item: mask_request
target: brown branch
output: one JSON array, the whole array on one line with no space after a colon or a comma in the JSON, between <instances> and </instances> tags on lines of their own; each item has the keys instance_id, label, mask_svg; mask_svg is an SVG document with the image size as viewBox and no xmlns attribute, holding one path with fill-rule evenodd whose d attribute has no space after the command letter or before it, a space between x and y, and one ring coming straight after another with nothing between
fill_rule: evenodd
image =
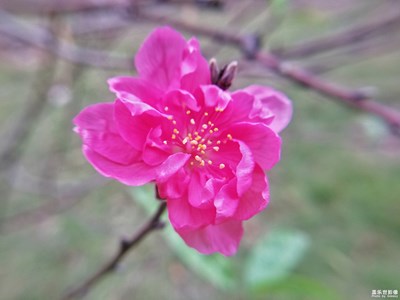
<instances>
[{"instance_id":1,"label":"brown branch","mask_svg":"<svg viewBox=\"0 0 400 300\"><path fill-rule=\"evenodd\" d=\"M400 137L400 112L383 104L373 100L360 91L349 89L335 84L329 81L323 79L311 73L304 69L293 66L282 61L278 57L267 52L262 53L258 53L256 59L265 66L283 77L295 82L329 97L343 104L370 113L379 117L385 121L396 135Z\"/></svg>"},{"instance_id":2,"label":"brown branch","mask_svg":"<svg viewBox=\"0 0 400 300\"><path fill-rule=\"evenodd\" d=\"M373 22L362 24L343 31L312 40L306 41L298 45L293 46L288 49L277 49L272 52L286 59L303 58L329 51L342 47L346 47L353 44L359 43L373 37L388 33L392 30L398 30L400 23L400 9L397 4L395 8L395 13L390 14L383 19Z\"/></svg>"},{"instance_id":3,"label":"brown branch","mask_svg":"<svg viewBox=\"0 0 400 300\"><path fill-rule=\"evenodd\" d=\"M65 2L49 0L16 0L12 1L6 0L0 0L0 7L15 14L43 15L62 15L80 13L91 13L117 11L122 11L131 9L133 6L141 8L158 5L163 2L172 5L179 5L183 4L188 5L193 5L204 8L214 9L218 9L224 6L223 1L217 0L138 0L122 2L117 2L112 0L108 1L100 1L100 3L96 3L92 1L65 1Z\"/></svg>"},{"instance_id":4,"label":"brown branch","mask_svg":"<svg viewBox=\"0 0 400 300\"><path fill-rule=\"evenodd\" d=\"M160 204L158 209L151 219L130 239L123 239L121 240L118 252L101 268L92 276L88 279L81 283L77 288L72 290L62 297L63 300L72 299L79 299L83 297L88 291L102 279L107 275L114 271L120 262L127 254L131 250L136 246L150 233L154 231L163 227L163 224L160 220L161 217L166 208L166 202L162 201Z\"/></svg>"},{"instance_id":5,"label":"brown branch","mask_svg":"<svg viewBox=\"0 0 400 300\"><path fill-rule=\"evenodd\" d=\"M59 39L55 35L48 31L43 29L36 25L31 24L27 26L20 22L17 18L6 12L0 9L0 32L8 36L38 48L75 64L77 64L106 69L128 70L132 68L133 66L131 59L120 57L111 56L107 53L102 51L92 49L82 48Z\"/></svg>"},{"instance_id":6,"label":"brown branch","mask_svg":"<svg viewBox=\"0 0 400 300\"><path fill-rule=\"evenodd\" d=\"M370 98L362 92L341 86L319 77L304 69L288 63L268 51L259 50L260 42L256 36L246 35L240 36L236 34L209 28L206 28L179 20L171 20L167 17L161 16L156 16L148 13L140 12L138 17L154 22L158 22L170 24L183 30L212 38L218 42L223 42L228 43L238 48L244 53L247 58L254 60L260 63L268 69L273 71L281 77L311 89L336 101L356 109L370 113L379 117L388 124L391 130L398 136L400 136L400 112L384 104L378 102Z\"/></svg>"},{"instance_id":7,"label":"brown branch","mask_svg":"<svg viewBox=\"0 0 400 300\"><path fill-rule=\"evenodd\" d=\"M99 3L94 3L91 1L55 1L51 0L47 1L39 0L16 0L12 1L4 0L0 0L0 7L13 13L19 14L48 15L48 14L55 15L79 13L86 13L104 12L112 10L120 10L125 9L132 4L127 3L117 3L114 1Z\"/></svg>"}]
</instances>

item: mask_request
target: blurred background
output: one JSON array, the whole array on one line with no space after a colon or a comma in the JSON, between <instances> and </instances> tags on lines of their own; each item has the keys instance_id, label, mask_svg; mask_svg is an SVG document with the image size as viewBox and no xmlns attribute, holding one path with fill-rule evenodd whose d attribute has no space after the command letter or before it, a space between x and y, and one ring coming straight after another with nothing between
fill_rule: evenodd
<instances>
[{"instance_id":1,"label":"blurred background","mask_svg":"<svg viewBox=\"0 0 400 300\"><path fill-rule=\"evenodd\" d=\"M400 3L396 0L366 0L132 1L87 0L83 1L29 0L0 0L0 13L0 299L59 299L66 290L79 284L115 253L120 238L132 235L155 208L153 187L131 188L99 176L84 159L79 138L73 133L71 119L87 104L114 100L105 82L108 78L118 75L134 75L133 57L144 38L157 26L170 24L188 37L197 33L181 23L249 37L250 48L257 45L261 37L261 49L275 55L288 67L303 68L316 77L372 97L394 109L400 110ZM202 256L184 246L169 228L151 235L129 254L116 272L107 277L91 290L86 299L369 299L373 290L400 290L400 140L378 116L347 107L258 63L226 41L199 34L203 53L207 58L216 57L221 66L237 59L240 68L232 90L256 83L283 90L294 102L294 120L282 134L283 146L282 161L270 172L271 202L267 209L246 223L241 249L235 257Z\"/></svg>"}]
</instances>

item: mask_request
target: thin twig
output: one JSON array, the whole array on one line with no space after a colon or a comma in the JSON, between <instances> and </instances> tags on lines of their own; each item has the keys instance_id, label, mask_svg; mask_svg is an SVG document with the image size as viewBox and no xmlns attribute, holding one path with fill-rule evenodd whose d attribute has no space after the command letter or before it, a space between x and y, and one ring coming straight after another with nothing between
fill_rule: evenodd
<instances>
[{"instance_id":1,"label":"thin twig","mask_svg":"<svg viewBox=\"0 0 400 300\"><path fill-rule=\"evenodd\" d=\"M160 204L158 209L151 219L130 239L123 239L121 240L118 252L101 268L93 275L88 279L83 282L75 289L74 289L62 297L63 300L72 299L80 299L95 285L102 279L107 275L114 271L120 262L127 254L131 250L136 246L150 233L154 231L163 227L163 224L160 220L161 217L166 208L166 202L162 201Z\"/></svg>"},{"instance_id":2,"label":"thin twig","mask_svg":"<svg viewBox=\"0 0 400 300\"><path fill-rule=\"evenodd\" d=\"M8 36L46 51L54 55L76 64L86 65L99 68L108 69L127 70L132 69L133 65L130 59L122 57L110 56L108 53L98 50L82 48L59 39L55 35L48 31L43 29L36 25L29 25L29 27L20 22L16 17L0 9L0 32L1 32Z\"/></svg>"},{"instance_id":3,"label":"thin twig","mask_svg":"<svg viewBox=\"0 0 400 300\"><path fill-rule=\"evenodd\" d=\"M392 30L398 30L400 22L400 10L397 5L395 13L387 16L385 18L378 21L366 23L336 33L312 40L306 41L298 45L293 46L287 49L277 49L272 52L285 59L303 58L308 57L328 51L330 51L342 47L347 47L353 44L359 43L373 37L384 34L388 34Z\"/></svg>"},{"instance_id":4,"label":"thin twig","mask_svg":"<svg viewBox=\"0 0 400 300\"><path fill-rule=\"evenodd\" d=\"M228 43L240 49L245 55L249 59L256 61L268 69L273 71L280 76L305 87L309 88L338 102L359 110L364 111L377 116L385 121L394 134L400 137L400 112L393 108L369 98L369 97L360 91L347 88L321 78L313 74L307 70L286 62L278 56L266 51L260 50L260 42L257 36L247 35L240 36L236 34L200 26L175 19L171 20L167 17L163 16L158 16L148 13L140 12L139 16L144 19L154 22L158 22L170 24L183 30L212 38L218 42L223 42Z\"/></svg>"}]
</instances>

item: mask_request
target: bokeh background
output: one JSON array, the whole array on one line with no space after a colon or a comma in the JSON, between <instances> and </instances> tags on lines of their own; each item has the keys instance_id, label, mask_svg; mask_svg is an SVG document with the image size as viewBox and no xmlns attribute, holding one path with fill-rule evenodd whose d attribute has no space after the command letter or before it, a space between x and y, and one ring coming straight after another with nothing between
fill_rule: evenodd
<instances>
[{"instance_id":1,"label":"bokeh background","mask_svg":"<svg viewBox=\"0 0 400 300\"><path fill-rule=\"evenodd\" d=\"M153 187L131 188L99 176L82 157L79 137L73 133L72 119L85 105L114 99L105 81L112 76L134 74L133 57L143 39L157 26L169 23L167 19L180 20L208 28L241 34L257 34L262 37L262 47L324 79L367 93L391 107L400 109L400 6L398 1L380 0L162 1L89 1L1 0L0 5L0 155L0 299L59 299L63 293L89 276L115 252L121 237L130 236L144 223L155 206ZM400 290L400 139L391 133L384 122L375 116L350 109L311 90L293 83L251 61L245 60L242 53L230 45L200 36L203 53L207 58L216 57L221 66L234 60L239 61L239 71L232 90L256 83L270 86L283 91L293 100L294 114L292 124L282 133L283 143L282 161L270 172L271 202L266 210L246 223L244 239L237 255L228 259L221 256L202 256L184 246L169 229L152 234L128 255L118 270L99 283L84 299L370 299L372 290ZM312 52L298 50L327 38L354 34L354 28L369 28L362 37L352 35L337 45ZM113 58L98 60L94 49L118 58L128 58L125 64L112 68ZM135 15L136 9L165 18L159 22ZM80 56L64 45L89 49ZM48 38L46 34L58 37L64 44ZM181 30L189 38L192 32Z\"/></svg>"}]
</instances>

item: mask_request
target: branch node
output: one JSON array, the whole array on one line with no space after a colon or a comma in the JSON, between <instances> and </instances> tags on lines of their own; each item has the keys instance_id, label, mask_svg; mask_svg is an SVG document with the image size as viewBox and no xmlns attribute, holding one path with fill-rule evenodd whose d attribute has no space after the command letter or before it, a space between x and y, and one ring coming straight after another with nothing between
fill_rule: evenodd
<instances>
[{"instance_id":1,"label":"branch node","mask_svg":"<svg viewBox=\"0 0 400 300\"><path fill-rule=\"evenodd\" d=\"M131 242L131 241L126 238L122 238L120 242L120 248L121 252L124 252L129 249Z\"/></svg>"},{"instance_id":2,"label":"branch node","mask_svg":"<svg viewBox=\"0 0 400 300\"><path fill-rule=\"evenodd\" d=\"M260 35L256 34L249 34L244 36L243 36L241 41L241 49L246 59L250 60L254 60L262 45L262 40Z\"/></svg>"}]
</instances>

